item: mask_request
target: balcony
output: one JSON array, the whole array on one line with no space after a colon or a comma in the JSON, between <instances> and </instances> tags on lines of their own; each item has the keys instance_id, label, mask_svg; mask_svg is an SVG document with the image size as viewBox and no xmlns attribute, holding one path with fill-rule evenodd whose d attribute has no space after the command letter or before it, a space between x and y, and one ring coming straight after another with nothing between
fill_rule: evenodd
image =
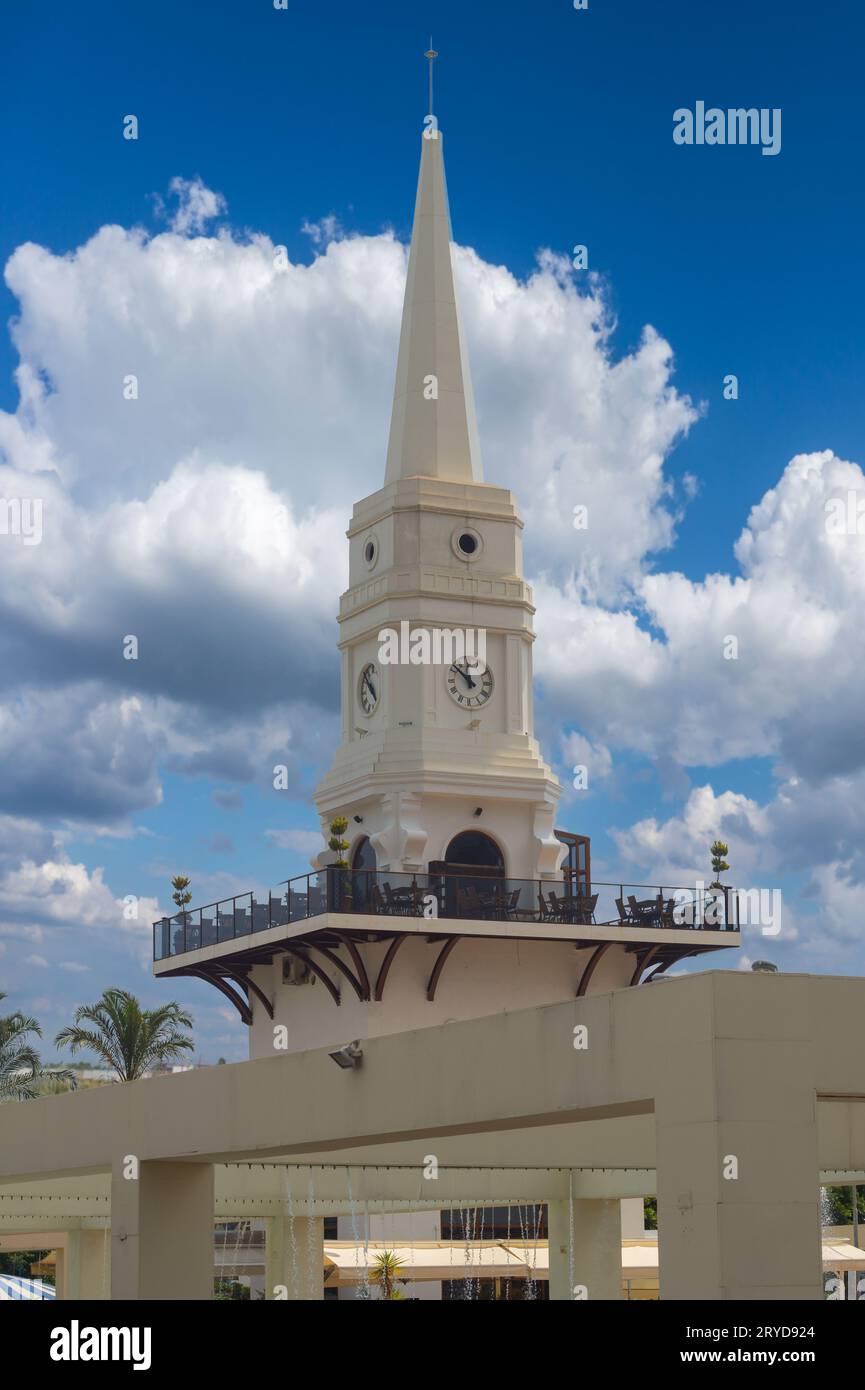
<instances>
[{"instance_id":1,"label":"balcony","mask_svg":"<svg viewBox=\"0 0 865 1390\"><path fill-rule=\"evenodd\" d=\"M591 941L593 928L624 928L623 935L632 938L636 927L649 942L655 933L694 933L739 932L738 893L729 887L718 890L656 885L594 882L577 886L577 880L527 880L459 874L402 874L385 871L354 871L331 868L287 880L266 894L246 893L153 922L153 960L161 962L219 944L251 945L256 934L333 914L366 918L380 918L382 933L390 936L397 928L396 918L427 918L431 935L436 932L436 919L509 923L508 935L514 934L514 924L524 923L536 937L539 929L550 938L579 936Z\"/></svg>"}]
</instances>

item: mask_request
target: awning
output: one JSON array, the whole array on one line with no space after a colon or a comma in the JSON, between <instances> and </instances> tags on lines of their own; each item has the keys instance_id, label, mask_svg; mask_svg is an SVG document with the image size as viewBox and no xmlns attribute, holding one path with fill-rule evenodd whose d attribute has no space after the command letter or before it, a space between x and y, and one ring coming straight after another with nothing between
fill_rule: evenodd
<instances>
[{"instance_id":1,"label":"awning","mask_svg":"<svg viewBox=\"0 0 865 1390\"><path fill-rule=\"evenodd\" d=\"M330 1282L347 1283L361 1282L374 1271L376 1258L386 1251L402 1262L396 1274L396 1279L413 1281L475 1278L548 1278L548 1252L545 1243L535 1245L516 1242L438 1242L415 1242L410 1245L372 1242L365 1248L352 1242L329 1242L324 1245L325 1265L331 1272Z\"/></svg>"},{"instance_id":2,"label":"awning","mask_svg":"<svg viewBox=\"0 0 865 1390\"><path fill-rule=\"evenodd\" d=\"M364 1281L374 1269L376 1258L386 1251L402 1262L396 1276L400 1280L420 1281L478 1278L548 1279L549 1259L546 1242L426 1242L420 1241L405 1245L370 1241L367 1247L353 1242L327 1242L324 1248L326 1270L331 1283L348 1284ZM658 1246L655 1240L625 1242L622 1247L622 1274L624 1279L657 1278L659 1271ZM822 1242L823 1272L865 1270L865 1251L843 1241Z\"/></svg>"}]
</instances>

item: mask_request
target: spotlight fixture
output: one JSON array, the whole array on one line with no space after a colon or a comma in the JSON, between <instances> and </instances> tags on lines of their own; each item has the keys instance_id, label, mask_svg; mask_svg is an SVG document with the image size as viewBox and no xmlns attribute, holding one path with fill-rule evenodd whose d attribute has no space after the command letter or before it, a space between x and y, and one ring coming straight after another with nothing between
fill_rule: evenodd
<instances>
[{"instance_id":1,"label":"spotlight fixture","mask_svg":"<svg viewBox=\"0 0 865 1390\"><path fill-rule=\"evenodd\" d=\"M483 812L483 808L477 807L472 814L476 817L480 817Z\"/></svg>"},{"instance_id":2,"label":"spotlight fixture","mask_svg":"<svg viewBox=\"0 0 865 1390\"><path fill-rule=\"evenodd\" d=\"M364 737L368 735L369 731L368 729L359 726L355 726L354 731L359 737Z\"/></svg>"},{"instance_id":3,"label":"spotlight fixture","mask_svg":"<svg viewBox=\"0 0 865 1390\"><path fill-rule=\"evenodd\" d=\"M359 1041L356 1040L333 1052L328 1053L330 1057L341 1069L357 1069L361 1064L363 1053Z\"/></svg>"},{"instance_id":4,"label":"spotlight fixture","mask_svg":"<svg viewBox=\"0 0 865 1390\"><path fill-rule=\"evenodd\" d=\"M468 729L472 731L477 730L481 725L480 719L472 719L468 725Z\"/></svg>"},{"instance_id":5,"label":"spotlight fixture","mask_svg":"<svg viewBox=\"0 0 865 1390\"><path fill-rule=\"evenodd\" d=\"M359 824L363 823L363 817L358 815L354 815L353 820Z\"/></svg>"}]
</instances>

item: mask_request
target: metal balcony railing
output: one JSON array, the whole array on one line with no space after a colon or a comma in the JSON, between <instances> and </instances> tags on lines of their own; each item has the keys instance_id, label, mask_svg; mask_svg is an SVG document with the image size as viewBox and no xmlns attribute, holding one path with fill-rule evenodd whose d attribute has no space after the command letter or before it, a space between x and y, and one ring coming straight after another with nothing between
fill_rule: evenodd
<instances>
[{"instance_id":1,"label":"metal balcony railing","mask_svg":"<svg viewBox=\"0 0 865 1390\"><path fill-rule=\"evenodd\" d=\"M290 925L330 913L399 917L443 918L584 927L605 926L692 930L739 930L738 896L736 890L594 882L579 887L574 880L528 880L460 874L401 874L384 871L351 871L332 867L285 881L266 894L246 893L153 922L155 960L159 961L217 944L240 940L275 927Z\"/></svg>"}]
</instances>

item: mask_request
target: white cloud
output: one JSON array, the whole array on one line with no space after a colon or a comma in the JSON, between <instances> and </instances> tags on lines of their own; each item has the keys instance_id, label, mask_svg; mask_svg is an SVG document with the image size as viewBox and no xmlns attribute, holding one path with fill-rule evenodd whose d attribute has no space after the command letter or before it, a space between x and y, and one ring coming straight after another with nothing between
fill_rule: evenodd
<instances>
[{"instance_id":1,"label":"white cloud","mask_svg":"<svg viewBox=\"0 0 865 1390\"><path fill-rule=\"evenodd\" d=\"M41 497L46 535L41 546L0 545L0 750L10 768L4 804L25 828L17 852L0 850L0 908L18 933L61 920L116 923L118 902L96 869L67 861L61 839L38 824L44 815L111 824L160 801L159 766L230 782L263 778L272 761L296 763L324 759L336 737L335 600L345 581L345 526L352 502L381 486L407 253L392 235L351 236L326 219L315 225L313 263L284 265L266 236L198 235L225 205L200 179L174 179L172 229L157 236L109 225L65 256L27 242L10 257L5 276L21 307L12 331L20 355L18 412L0 417L0 495ZM843 884L865 877L861 844L865 731L861 718L865 537L830 535L825 524L826 501L865 484L860 467L826 452L796 457L749 515L728 571L697 580L654 569L697 485L689 474L676 494L664 460L699 413L672 385L672 349L649 327L634 352L613 358L609 312L599 282L578 293L562 260L546 253L524 283L463 247L456 257L489 480L512 487L527 520L526 557L538 607L536 661L546 718L558 719L567 758L592 764L598 781L619 776L619 750L632 749L667 767L719 765L735 758L774 756L784 781L764 808L737 792L696 788L679 817L638 822L621 852L651 858L665 878L705 864L705 836L717 820L741 829L740 865L786 866L812 824L839 923L852 906ZM270 843L307 853L314 832L271 831ZM122 638L139 637L139 660L123 662ZM574 506L588 508L588 529L573 528ZM738 638L738 661L724 661L723 642ZM138 399L124 399L124 377L137 376Z\"/></svg>"},{"instance_id":2,"label":"white cloud","mask_svg":"<svg viewBox=\"0 0 865 1390\"><path fill-rule=\"evenodd\" d=\"M578 732L572 731L562 739L561 750L563 759L569 771L573 772L576 767L585 767L587 775L587 790L597 782L603 783L608 780L612 771L613 762L610 750L603 744L594 744Z\"/></svg>"},{"instance_id":3,"label":"white cloud","mask_svg":"<svg viewBox=\"0 0 865 1390\"><path fill-rule=\"evenodd\" d=\"M748 797L730 790L716 794L710 784L692 789L681 814L660 822L654 817L646 818L624 829L611 830L623 863L650 867L653 878L686 887L700 877L707 882L712 878L709 845L718 838L736 845L736 855L732 873L724 876L726 881L743 885L751 882L765 860L765 846L767 819L765 810Z\"/></svg>"},{"instance_id":4,"label":"white cloud","mask_svg":"<svg viewBox=\"0 0 865 1390\"><path fill-rule=\"evenodd\" d=\"M198 176L190 180L177 176L170 181L170 192L178 201L177 209L170 219L171 230L181 235L197 234L204 231L207 223L227 211L226 201L223 195L208 188Z\"/></svg>"},{"instance_id":5,"label":"white cloud","mask_svg":"<svg viewBox=\"0 0 865 1390\"><path fill-rule=\"evenodd\" d=\"M744 574L711 574L698 583L676 573L648 574L638 582L633 608L613 611L580 601L576 593L546 586L538 591L538 670L561 717L581 726L588 736L654 756L667 753L688 766L719 764L734 758L777 756L788 771L815 780L865 768L865 732L861 712L865 630L859 618L865 588L865 535L834 536L826 530L826 502L851 487L865 497L862 469L827 452L793 458L776 486L753 509L735 550ZM736 659L725 659L725 642L733 637L739 645Z\"/></svg>"},{"instance_id":6,"label":"white cloud","mask_svg":"<svg viewBox=\"0 0 865 1390\"><path fill-rule=\"evenodd\" d=\"M324 842L320 831L309 831L301 829L269 829L265 831L266 837L275 847L294 851L302 855L310 856L324 849Z\"/></svg>"}]
</instances>

